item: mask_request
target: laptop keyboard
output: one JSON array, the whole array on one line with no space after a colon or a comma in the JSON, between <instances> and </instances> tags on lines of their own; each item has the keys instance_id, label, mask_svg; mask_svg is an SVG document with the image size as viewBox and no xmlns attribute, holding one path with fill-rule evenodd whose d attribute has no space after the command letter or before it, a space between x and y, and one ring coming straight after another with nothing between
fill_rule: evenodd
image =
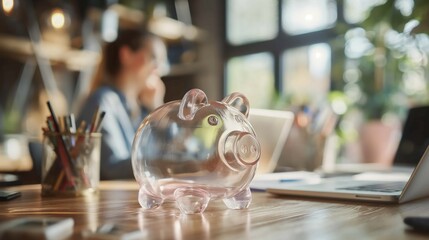
<instances>
[{"instance_id":1,"label":"laptop keyboard","mask_svg":"<svg viewBox=\"0 0 429 240\"><path fill-rule=\"evenodd\" d=\"M364 191L379 192L383 192L390 193L400 191L402 191L405 186L406 182L388 182L384 183L380 183L376 184L365 185L350 187L339 188L337 189L344 190Z\"/></svg>"}]
</instances>

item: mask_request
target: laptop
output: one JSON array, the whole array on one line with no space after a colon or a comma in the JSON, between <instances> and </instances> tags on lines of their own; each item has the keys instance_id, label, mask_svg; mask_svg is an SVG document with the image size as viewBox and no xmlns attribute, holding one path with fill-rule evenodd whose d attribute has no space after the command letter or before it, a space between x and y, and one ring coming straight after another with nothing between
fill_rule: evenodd
<instances>
[{"instance_id":1,"label":"laptop","mask_svg":"<svg viewBox=\"0 0 429 240\"><path fill-rule=\"evenodd\" d=\"M376 173L372 174L368 173L363 173L348 177L335 177L326 179L322 179L313 183L297 184L284 184L280 183L267 188L267 192L275 194L285 195L304 196L341 199L383 202L402 203L428 196L429 196L429 189L427 186L427 174L429 171L429 146L425 152L419 163L412 173L407 182L405 179L408 178L404 173Z\"/></svg>"},{"instance_id":2,"label":"laptop","mask_svg":"<svg viewBox=\"0 0 429 240\"><path fill-rule=\"evenodd\" d=\"M417 164L410 176L409 172L373 173L370 172L357 174L352 176L347 176L327 178L312 178L311 181L299 181L292 184L285 182L280 182L273 184L267 188L267 192L283 195L303 196L342 199L398 203L402 203L424 197L429 196L429 190L426 176L429 171L429 149L428 145L429 133L428 128L423 128L429 117L429 107L418 107L410 109L403 129L403 133L394 160L394 165L399 166L405 165L410 166ZM415 155L420 153L420 157Z\"/></svg>"},{"instance_id":3,"label":"laptop","mask_svg":"<svg viewBox=\"0 0 429 240\"><path fill-rule=\"evenodd\" d=\"M292 126L294 118L294 114L289 111L262 109L251 108L249 112L249 120L255 131L258 140L261 146L261 155L256 174L271 173L276 166Z\"/></svg>"}]
</instances>

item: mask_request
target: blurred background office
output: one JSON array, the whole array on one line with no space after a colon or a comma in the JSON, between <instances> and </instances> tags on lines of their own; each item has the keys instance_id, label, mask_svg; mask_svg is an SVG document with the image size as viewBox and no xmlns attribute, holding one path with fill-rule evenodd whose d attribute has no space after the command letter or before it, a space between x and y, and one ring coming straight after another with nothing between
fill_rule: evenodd
<instances>
[{"instance_id":1,"label":"blurred background office","mask_svg":"<svg viewBox=\"0 0 429 240\"><path fill-rule=\"evenodd\" d=\"M325 158L324 163L350 162L355 163L362 162L390 164L407 110L412 106L428 104L428 65L429 39L428 34L429 2L417 0L149 0L91 0L87 1L67 0L1 0L0 19L0 140L0 172L25 172L31 170L31 159L26 145L28 140L41 137L41 127L48 113L44 102L49 98L59 113L77 113L82 99L88 92L99 59L102 44L116 39L118 29L147 25L151 32L161 37L167 44L171 72L162 78L166 87L165 102L181 98L188 89L197 88L204 90L210 99L220 99L231 92L240 91L248 97L252 107L297 111L295 127L288 140L300 139L306 160ZM298 163L290 163L291 168L313 169L321 166ZM289 150L284 152L283 160L294 154Z\"/></svg>"}]
</instances>

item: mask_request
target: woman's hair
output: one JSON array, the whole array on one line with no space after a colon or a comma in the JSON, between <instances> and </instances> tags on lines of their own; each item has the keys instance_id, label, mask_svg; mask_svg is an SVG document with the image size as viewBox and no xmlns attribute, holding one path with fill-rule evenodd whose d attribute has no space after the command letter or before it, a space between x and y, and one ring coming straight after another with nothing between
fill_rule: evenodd
<instances>
[{"instance_id":1,"label":"woman's hair","mask_svg":"<svg viewBox=\"0 0 429 240\"><path fill-rule=\"evenodd\" d=\"M120 49L125 46L133 51L137 51L143 47L148 39L154 37L152 34L144 30L138 29L128 29L124 30L119 30L117 39L112 42L105 44L102 53L102 58L96 73L92 82L91 88L91 92L93 91L103 84L109 84L116 77L120 70L122 66L121 65L119 54Z\"/></svg>"}]
</instances>

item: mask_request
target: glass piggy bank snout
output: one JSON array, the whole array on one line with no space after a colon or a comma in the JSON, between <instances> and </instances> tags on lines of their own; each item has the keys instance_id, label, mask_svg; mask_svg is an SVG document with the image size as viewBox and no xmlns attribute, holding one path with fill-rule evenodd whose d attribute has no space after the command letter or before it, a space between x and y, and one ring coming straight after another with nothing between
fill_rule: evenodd
<instances>
[{"instance_id":1,"label":"glass piggy bank snout","mask_svg":"<svg viewBox=\"0 0 429 240\"><path fill-rule=\"evenodd\" d=\"M249 110L248 98L238 93L234 93L228 96L221 101L208 101L205 93L198 89L194 89L186 93L182 100L168 103L157 109L144 119L139 128L134 139L132 153L132 163L135 178L140 185L138 200L141 206L146 209L156 208L166 201L175 201L181 212L187 214L203 212L211 199L222 199L228 208L235 209L247 208L252 200L249 185L254 176L261 151L257 137L247 118Z\"/></svg>"},{"instance_id":2,"label":"glass piggy bank snout","mask_svg":"<svg viewBox=\"0 0 429 240\"><path fill-rule=\"evenodd\" d=\"M259 160L260 154L260 148L259 143L255 137L255 136L249 133L245 132L236 132L229 134L224 143L224 156L228 164L234 167L237 166L254 165Z\"/></svg>"}]
</instances>

